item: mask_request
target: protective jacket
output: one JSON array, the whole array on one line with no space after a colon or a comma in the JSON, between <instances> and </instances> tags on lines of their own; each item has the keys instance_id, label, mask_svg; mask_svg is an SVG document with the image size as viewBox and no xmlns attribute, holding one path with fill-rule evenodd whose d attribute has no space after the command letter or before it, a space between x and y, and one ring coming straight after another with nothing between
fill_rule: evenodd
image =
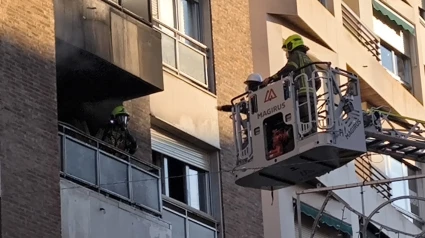
<instances>
[{"instance_id":1,"label":"protective jacket","mask_svg":"<svg viewBox=\"0 0 425 238\"><path fill-rule=\"evenodd\" d=\"M130 134L127 128L123 128L114 124L108 124L104 129L100 129L98 133L98 138L115 147L130 154L134 154L136 152L137 148L137 143L133 136Z\"/></svg>"},{"instance_id":2,"label":"protective jacket","mask_svg":"<svg viewBox=\"0 0 425 238\"><path fill-rule=\"evenodd\" d=\"M312 63L312 61L307 55L302 47L298 47L289 53L288 61L284 67L277 72L277 73L270 77L274 82L289 75L289 73L308 64ZM303 73L307 75L307 77L303 76L298 77L296 81L296 85L299 89L299 96L306 96L306 86L309 78L313 77L313 73L316 69L315 65L311 65L298 71L294 74L294 78ZM321 82L316 72L315 77L315 82L316 92L321 86ZM313 86L311 82L309 82L309 87L311 93L315 93L315 90L311 87Z\"/></svg>"}]
</instances>

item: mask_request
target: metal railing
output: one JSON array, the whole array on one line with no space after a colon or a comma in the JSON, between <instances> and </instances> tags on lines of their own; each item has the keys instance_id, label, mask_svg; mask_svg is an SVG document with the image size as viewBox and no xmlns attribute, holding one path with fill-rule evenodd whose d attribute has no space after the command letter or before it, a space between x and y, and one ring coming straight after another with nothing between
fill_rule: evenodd
<instances>
[{"instance_id":1,"label":"metal railing","mask_svg":"<svg viewBox=\"0 0 425 238\"><path fill-rule=\"evenodd\" d=\"M208 88L208 73L207 69L208 61L207 57L208 49L206 46L194 39L156 19L153 19L154 24L154 28L162 33L162 52L163 64L178 74L182 75L203 86Z\"/></svg>"},{"instance_id":2,"label":"metal railing","mask_svg":"<svg viewBox=\"0 0 425 238\"><path fill-rule=\"evenodd\" d=\"M380 61L380 48L379 44L380 40L373 32L364 25L356 14L344 3L342 3L342 13L343 25L371 54L375 57L377 61Z\"/></svg>"},{"instance_id":3,"label":"metal railing","mask_svg":"<svg viewBox=\"0 0 425 238\"><path fill-rule=\"evenodd\" d=\"M365 156L364 156L357 158L355 161L355 169L358 176L364 181L375 181L379 180L388 179L388 177L380 171L376 167L372 165L369 158ZM381 194L384 199L391 199L392 194L391 191L391 187L389 183L373 185L371 187L375 189L380 194Z\"/></svg>"},{"instance_id":4,"label":"metal railing","mask_svg":"<svg viewBox=\"0 0 425 238\"><path fill-rule=\"evenodd\" d=\"M61 173L63 177L77 182L99 192L105 193L109 196L137 206L156 215L160 215L162 211L161 178L160 169L156 166L137 160L133 157L89 135L83 133L69 125L63 123L59 123L59 134L61 153Z\"/></svg>"},{"instance_id":5,"label":"metal railing","mask_svg":"<svg viewBox=\"0 0 425 238\"><path fill-rule=\"evenodd\" d=\"M183 231L179 237L205 237L216 238L218 237L217 222L213 219L200 214L197 210L183 204L169 197L163 196L163 202L164 206L163 211L163 219L169 222L177 220L186 221L172 224L174 228ZM184 229L187 225L189 229Z\"/></svg>"}]
</instances>

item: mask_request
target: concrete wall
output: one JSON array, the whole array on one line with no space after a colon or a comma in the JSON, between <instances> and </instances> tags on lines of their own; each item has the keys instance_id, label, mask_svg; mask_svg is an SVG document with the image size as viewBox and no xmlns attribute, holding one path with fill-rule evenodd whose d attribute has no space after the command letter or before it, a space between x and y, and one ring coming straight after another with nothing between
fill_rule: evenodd
<instances>
[{"instance_id":1,"label":"concrete wall","mask_svg":"<svg viewBox=\"0 0 425 238\"><path fill-rule=\"evenodd\" d=\"M124 204L96 192L80 186L65 179L61 179L60 184L61 188L62 222L62 238L114 238L118 237L133 238L145 237L146 238L171 238L171 225L158 218L143 212L137 209Z\"/></svg>"},{"instance_id":2,"label":"concrete wall","mask_svg":"<svg viewBox=\"0 0 425 238\"><path fill-rule=\"evenodd\" d=\"M32 237L55 238L61 237L60 197L59 190L59 169L57 125L55 51L53 1L25 0L21 1L9 0L2 0L0 10L0 150L1 172L1 237Z\"/></svg>"},{"instance_id":3,"label":"concrete wall","mask_svg":"<svg viewBox=\"0 0 425 238\"><path fill-rule=\"evenodd\" d=\"M195 85L188 80L164 70L164 79L165 91L151 95L150 100L151 115L156 118L171 125L176 128L187 133L191 136L197 138L214 147L219 148L218 114L215 108L217 101L215 96L207 91Z\"/></svg>"}]
</instances>

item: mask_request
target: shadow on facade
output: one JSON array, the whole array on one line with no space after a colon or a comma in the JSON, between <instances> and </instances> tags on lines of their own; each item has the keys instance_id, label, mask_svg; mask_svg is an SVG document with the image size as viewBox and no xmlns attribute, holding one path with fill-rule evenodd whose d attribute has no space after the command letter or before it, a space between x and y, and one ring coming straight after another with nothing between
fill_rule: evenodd
<instances>
[{"instance_id":1,"label":"shadow on facade","mask_svg":"<svg viewBox=\"0 0 425 238\"><path fill-rule=\"evenodd\" d=\"M32 236L39 237L59 237L61 230L60 201L58 184L59 180L58 173L59 169L58 158L56 108L55 67L53 51L47 35L45 44L40 42L36 39L29 39L31 33L19 32L23 30L15 25L2 32L8 37L0 37L0 139L1 183L1 236L12 233L18 237ZM33 50L27 44L38 48ZM44 36L42 32L37 36ZM25 226L18 226L26 222ZM20 215L25 211L25 216Z\"/></svg>"},{"instance_id":2,"label":"shadow on facade","mask_svg":"<svg viewBox=\"0 0 425 238\"><path fill-rule=\"evenodd\" d=\"M151 91L152 86L134 75L110 62L99 57L89 52L67 43L59 39L56 39L57 81L58 107L58 119L79 129L89 133L94 136L99 128L109 122L111 112L116 106L121 105L126 101L146 95ZM87 123L87 129L82 128L81 122Z\"/></svg>"}]
</instances>

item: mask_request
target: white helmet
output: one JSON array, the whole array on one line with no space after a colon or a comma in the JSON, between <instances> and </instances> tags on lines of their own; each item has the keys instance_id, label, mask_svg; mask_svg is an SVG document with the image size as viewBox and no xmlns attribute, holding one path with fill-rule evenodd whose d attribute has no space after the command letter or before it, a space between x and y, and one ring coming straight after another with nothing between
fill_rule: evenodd
<instances>
[{"instance_id":1,"label":"white helmet","mask_svg":"<svg viewBox=\"0 0 425 238\"><path fill-rule=\"evenodd\" d=\"M264 80L263 79L261 75L256 73L251 74L249 75L244 83L247 84L251 82L255 82L260 83Z\"/></svg>"}]
</instances>

